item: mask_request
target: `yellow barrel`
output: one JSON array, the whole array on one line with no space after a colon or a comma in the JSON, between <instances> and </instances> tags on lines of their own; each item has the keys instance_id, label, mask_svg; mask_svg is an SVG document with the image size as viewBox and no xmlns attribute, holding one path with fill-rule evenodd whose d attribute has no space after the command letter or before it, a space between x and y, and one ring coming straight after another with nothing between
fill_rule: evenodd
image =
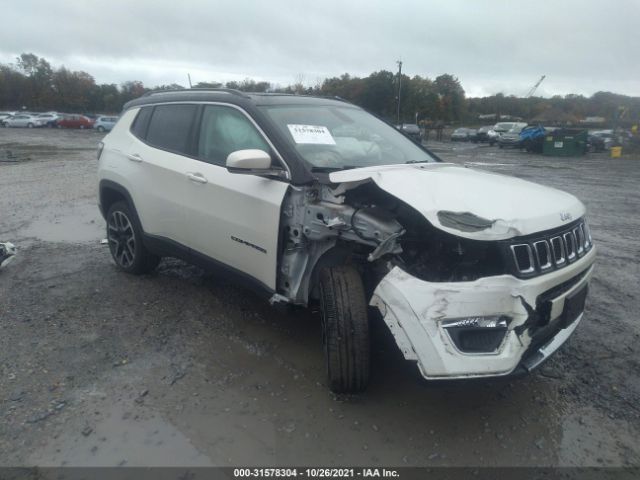
<instances>
[{"instance_id":1,"label":"yellow barrel","mask_svg":"<svg viewBox=\"0 0 640 480\"><path fill-rule=\"evenodd\" d=\"M613 148L612 146L610 150L611 154L611 158L620 158L622 154L622 147L618 146L614 146Z\"/></svg>"}]
</instances>

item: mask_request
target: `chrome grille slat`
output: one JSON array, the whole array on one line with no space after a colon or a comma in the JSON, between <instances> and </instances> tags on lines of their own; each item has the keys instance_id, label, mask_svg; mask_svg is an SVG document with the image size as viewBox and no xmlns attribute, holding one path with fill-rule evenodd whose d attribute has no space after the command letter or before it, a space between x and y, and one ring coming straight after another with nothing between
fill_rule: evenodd
<instances>
[{"instance_id":1,"label":"chrome grille slat","mask_svg":"<svg viewBox=\"0 0 640 480\"><path fill-rule=\"evenodd\" d=\"M541 270L545 271L549 269L553 266L552 261L551 254L551 250L549 244L546 240L542 240L533 243L534 250L536 254L536 258L539 266ZM544 252L541 256L541 250L544 250ZM542 261L544 257L544 262Z\"/></svg>"},{"instance_id":2,"label":"chrome grille slat","mask_svg":"<svg viewBox=\"0 0 640 480\"><path fill-rule=\"evenodd\" d=\"M558 267L563 266L566 262L566 258L564 246L564 243L561 236L553 237L550 241L553 253L553 258L555 266Z\"/></svg>"},{"instance_id":3,"label":"chrome grille slat","mask_svg":"<svg viewBox=\"0 0 640 480\"><path fill-rule=\"evenodd\" d=\"M531 276L548 272L554 269L558 269L576 261L587 253L593 246L591 234L585 221L581 220L578 224L573 224L573 226L553 235L541 235L537 238L518 242L509 246L517 274L524 276Z\"/></svg>"},{"instance_id":4,"label":"chrome grille slat","mask_svg":"<svg viewBox=\"0 0 640 480\"><path fill-rule=\"evenodd\" d=\"M563 234L563 239L565 244L565 248L567 255L567 259L570 263L575 260L577 256L576 249L576 240L573 234L573 230Z\"/></svg>"}]
</instances>

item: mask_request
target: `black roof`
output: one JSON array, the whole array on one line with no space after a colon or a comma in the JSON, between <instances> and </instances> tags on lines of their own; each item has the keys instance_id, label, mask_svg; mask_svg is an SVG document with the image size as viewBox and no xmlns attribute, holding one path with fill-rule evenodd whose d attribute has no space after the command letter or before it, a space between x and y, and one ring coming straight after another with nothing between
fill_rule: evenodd
<instances>
[{"instance_id":1,"label":"black roof","mask_svg":"<svg viewBox=\"0 0 640 480\"><path fill-rule=\"evenodd\" d=\"M221 102L243 105L248 103L254 105L349 105L353 105L337 97L332 98L315 96L288 94L243 92L231 89L222 88L218 89L196 89L170 90L149 92L141 97L128 102L123 106L123 111L137 106L171 102L189 102L198 101Z\"/></svg>"}]
</instances>

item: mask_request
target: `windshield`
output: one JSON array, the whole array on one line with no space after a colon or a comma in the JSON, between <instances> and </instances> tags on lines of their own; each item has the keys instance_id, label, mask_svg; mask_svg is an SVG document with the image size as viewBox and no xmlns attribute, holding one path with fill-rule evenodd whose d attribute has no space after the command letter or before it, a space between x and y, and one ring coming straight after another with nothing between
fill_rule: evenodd
<instances>
[{"instance_id":1,"label":"windshield","mask_svg":"<svg viewBox=\"0 0 640 480\"><path fill-rule=\"evenodd\" d=\"M372 115L356 107L328 105L289 105L287 106L265 106L261 108L275 124L282 134L296 150L304 160L317 170L324 169L341 169L406 163L435 162L434 158L395 129Z\"/></svg>"}]
</instances>

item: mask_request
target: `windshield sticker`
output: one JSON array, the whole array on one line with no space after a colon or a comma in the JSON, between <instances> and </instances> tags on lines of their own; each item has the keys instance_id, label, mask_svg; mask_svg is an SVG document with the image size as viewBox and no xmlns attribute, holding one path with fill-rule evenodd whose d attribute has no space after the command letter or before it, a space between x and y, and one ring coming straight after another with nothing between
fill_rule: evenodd
<instances>
[{"instance_id":1,"label":"windshield sticker","mask_svg":"<svg viewBox=\"0 0 640 480\"><path fill-rule=\"evenodd\" d=\"M289 124L287 126L294 140L298 144L312 144L335 145L336 143L328 129L324 126Z\"/></svg>"}]
</instances>

